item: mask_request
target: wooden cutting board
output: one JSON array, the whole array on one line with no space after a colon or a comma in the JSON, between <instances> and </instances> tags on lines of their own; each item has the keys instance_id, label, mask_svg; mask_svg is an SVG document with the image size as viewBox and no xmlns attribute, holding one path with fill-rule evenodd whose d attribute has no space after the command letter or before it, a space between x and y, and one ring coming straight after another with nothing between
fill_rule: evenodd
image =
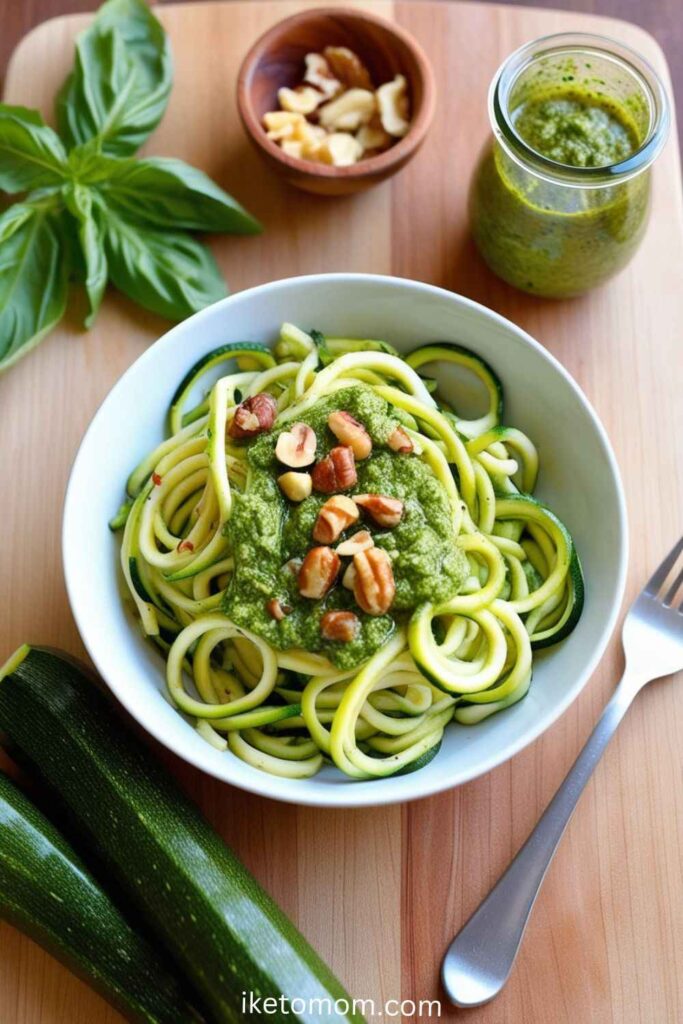
<instances>
[{"instance_id":1,"label":"wooden cutting board","mask_svg":"<svg viewBox=\"0 0 683 1024\"><path fill-rule=\"evenodd\" d=\"M632 545L629 597L683 528L683 226L678 145L672 137L655 170L653 217L645 242L633 264L610 285L580 300L546 303L515 292L492 277L475 254L466 226L466 191L475 159L487 133L486 94L490 78L505 55L526 40L556 31L587 30L614 36L642 51L669 83L664 57L651 36L628 24L589 16L473 3L377 2L371 7L415 34L434 64L440 93L436 120L424 149L401 175L367 194L351 199L320 199L291 191L265 169L243 136L235 111L234 85L240 58L262 30L305 4L266 1L165 5L158 14L172 37L177 76L168 112L146 151L177 156L202 167L263 220L267 230L261 239L216 239L213 248L234 290L285 276L322 271L368 271L415 278L460 291L512 318L544 343L576 377L601 415L617 452L628 495ZM167 757L186 789L358 997L376 1000L376 1020L398 1019L394 1003L379 1013L384 1001L441 999L437 971L444 947L520 846L584 741L619 674L623 659L616 639L581 698L546 735L503 767L456 791L402 807L354 812L299 809L255 798L213 781ZM509 986L495 1003L467 1015L471 1024L672 1024L683 1020L683 788L681 784L682 691L669 681L657 684L636 703L589 787L544 886ZM4 589L0 659L25 639L82 650L66 601L60 558L61 507L69 467L91 415L119 375L168 325L110 294L91 333L82 331L80 308L35 351L0 380L0 438L5 524L0 566ZM38 948L7 926L0 927L0 1021L4 1024L113 1024L119 1016ZM51 111L52 98L71 61L73 38L88 18L71 15L46 22L20 43L7 74L5 100ZM413 1012L407 1004L403 1021L429 1021L428 1008ZM443 1001L442 1017L456 1015Z\"/></svg>"}]
</instances>

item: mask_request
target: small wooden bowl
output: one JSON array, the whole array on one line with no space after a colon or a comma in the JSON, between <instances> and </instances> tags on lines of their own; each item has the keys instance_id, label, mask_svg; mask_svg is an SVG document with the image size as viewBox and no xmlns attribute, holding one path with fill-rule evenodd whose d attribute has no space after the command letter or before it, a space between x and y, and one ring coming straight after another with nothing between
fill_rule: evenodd
<instances>
[{"instance_id":1,"label":"small wooden bowl","mask_svg":"<svg viewBox=\"0 0 683 1024\"><path fill-rule=\"evenodd\" d=\"M278 23L259 38L244 59L239 73L237 96L240 116L249 137L270 165L291 184L306 191L324 195L344 195L364 190L397 172L411 159L423 142L433 117L435 102L435 87L433 73L423 50L404 30L370 13L341 8L322 8L299 13ZM278 144L268 138L262 123L263 114L278 109L277 92L281 86L293 87L301 82L305 68L304 57L308 52L320 52L328 45L347 47L356 53L368 69L376 86L393 79L396 74L403 74L407 80L412 120L408 133L385 151L346 167L335 167L285 155Z\"/></svg>"}]
</instances>

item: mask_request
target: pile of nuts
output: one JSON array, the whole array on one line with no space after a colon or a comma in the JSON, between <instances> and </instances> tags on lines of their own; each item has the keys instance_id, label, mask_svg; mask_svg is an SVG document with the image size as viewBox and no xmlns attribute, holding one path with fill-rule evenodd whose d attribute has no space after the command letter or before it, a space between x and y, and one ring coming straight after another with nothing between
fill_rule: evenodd
<instances>
[{"instance_id":1,"label":"pile of nuts","mask_svg":"<svg viewBox=\"0 0 683 1024\"><path fill-rule=\"evenodd\" d=\"M345 47L328 46L320 53L306 54L303 82L294 89L283 87L278 90L279 110L265 113L263 121L268 137L279 144L283 151L293 157L342 167L354 164L364 156L371 156L383 151L406 134L409 128L408 99L406 78L401 75L375 89L368 71L355 53Z\"/></svg>"},{"instance_id":2,"label":"pile of nuts","mask_svg":"<svg viewBox=\"0 0 683 1024\"><path fill-rule=\"evenodd\" d=\"M274 454L286 470L276 478L283 493L291 502L299 503L315 492L331 495L320 508L312 533L312 540L318 545L311 548L302 560L292 559L286 566L296 575L299 595L312 600L324 599L341 574L341 585L352 591L357 605L370 616L381 616L389 610L395 595L395 583L390 558L384 549L376 547L370 531L362 528L346 539L341 539L345 530L358 523L362 512L377 527L390 530L400 524L404 510L403 501L391 496L376 493L344 494L357 485L356 461L367 459L372 451L372 440L364 425L346 411L336 410L329 415L327 425L338 442L323 459L316 461L317 439L314 429L302 422L297 422L278 436ZM228 426L228 436L238 439L253 437L272 427L275 417L275 403L271 396L264 393L249 398L238 406ZM327 611L321 618L321 635L328 640L350 642L359 634L360 620L353 611ZM392 450L406 454L414 450L410 435L398 425L386 441ZM292 610L273 597L267 604L267 612L279 622ZM344 568L342 558L351 559Z\"/></svg>"}]
</instances>

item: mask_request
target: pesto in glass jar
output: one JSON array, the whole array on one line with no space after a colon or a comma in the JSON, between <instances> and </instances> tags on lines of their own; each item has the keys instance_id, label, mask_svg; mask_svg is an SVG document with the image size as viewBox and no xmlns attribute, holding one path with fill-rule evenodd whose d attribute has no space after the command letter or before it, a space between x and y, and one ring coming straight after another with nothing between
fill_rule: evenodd
<instances>
[{"instance_id":1,"label":"pesto in glass jar","mask_svg":"<svg viewBox=\"0 0 683 1024\"><path fill-rule=\"evenodd\" d=\"M470 212L475 242L493 272L520 289L545 297L569 297L594 288L626 265L637 248L645 230L649 209L650 167L666 139L669 121L668 102L656 74L638 55L610 40L584 35L557 35L529 44L509 57L495 78L490 91L490 114L495 136L482 155L471 189Z\"/></svg>"}]
</instances>

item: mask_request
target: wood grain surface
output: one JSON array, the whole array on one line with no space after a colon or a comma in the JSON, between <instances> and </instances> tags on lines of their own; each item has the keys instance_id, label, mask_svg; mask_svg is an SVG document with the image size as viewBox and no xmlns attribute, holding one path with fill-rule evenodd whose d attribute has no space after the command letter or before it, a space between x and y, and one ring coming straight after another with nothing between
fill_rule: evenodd
<instances>
[{"instance_id":1,"label":"wood grain surface","mask_svg":"<svg viewBox=\"0 0 683 1024\"><path fill-rule=\"evenodd\" d=\"M683 230L677 139L671 139L655 170L653 218L643 245L632 265L611 284L580 300L547 303L515 292L489 275L474 251L466 225L466 194L472 167L486 135L486 92L490 77L506 53L533 36L574 28L604 32L640 49L669 81L663 55L651 37L631 25L565 13L464 3L375 3L371 6L415 34L433 63L440 92L435 123L422 151L400 175L370 192L350 199L320 199L292 191L269 172L243 136L234 108L235 76L241 57L262 30L304 4L264 1L163 6L160 15L171 35L176 57L176 82L167 116L146 148L149 153L179 156L202 167L264 220L267 232L259 239L217 239L213 249L234 290L283 276L320 271L370 271L416 278L462 292L509 316L543 342L577 378L600 414L615 447L627 491L632 543L628 596L632 594L683 527ZM253 798L209 779L166 756L185 788L358 997L377 1000L376 1021L400 1018L379 1012L385 999L439 1000L438 967L445 945L519 847L584 742L619 674L622 658L616 638L580 699L540 740L496 771L456 791L399 808L346 813L295 808ZM508 987L494 1004L467 1014L472 1024L678 1024L683 1018L683 794L680 753L683 717L674 682L664 680L639 697L590 785L549 874ZM6 539L0 550L0 572L4 587L0 658L25 639L82 651L66 602L59 549L61 507L69 466L92 413L118 376L167 325L119 297L109 294L93 331L81 330L82 309L73 309L64 325L0 381L0 443ZM8 926L0 927L0 1024L113 1024L121 1018L53 960ZM73 36L85 21L81 16L57 19L33 32L18 48L7 75L5 99L50 111L51 99L71 60ZM436 1018L436 1009L411 1012L408 1004L402 1021L416 1023ZM443 1002L442 1018L459 1016Z\"/></svg>"},{"instance_id":2,"label":"wood grain surface","mask_svg":"<svg viewBox=\"0 0 683 1024\"><path fill-rule=\"evenodd\" d=\"M641 26L651 33L661 45L668 60L676 94L683 95L683 19L681 15L681 0L535 0L533 6L561 10L618 17ZM44 20L63 14L95 10L98 0L0 0L0 81L12 51L24 34ZM504 4L513 6L530 6L530 0L500 0ZM172 3L174 0L159 0L160 3ZM187 0L187 2L203 2L203 0ZM477 0L464 0L464 2L477 2Z\"/></svg>"}]
</instances>

